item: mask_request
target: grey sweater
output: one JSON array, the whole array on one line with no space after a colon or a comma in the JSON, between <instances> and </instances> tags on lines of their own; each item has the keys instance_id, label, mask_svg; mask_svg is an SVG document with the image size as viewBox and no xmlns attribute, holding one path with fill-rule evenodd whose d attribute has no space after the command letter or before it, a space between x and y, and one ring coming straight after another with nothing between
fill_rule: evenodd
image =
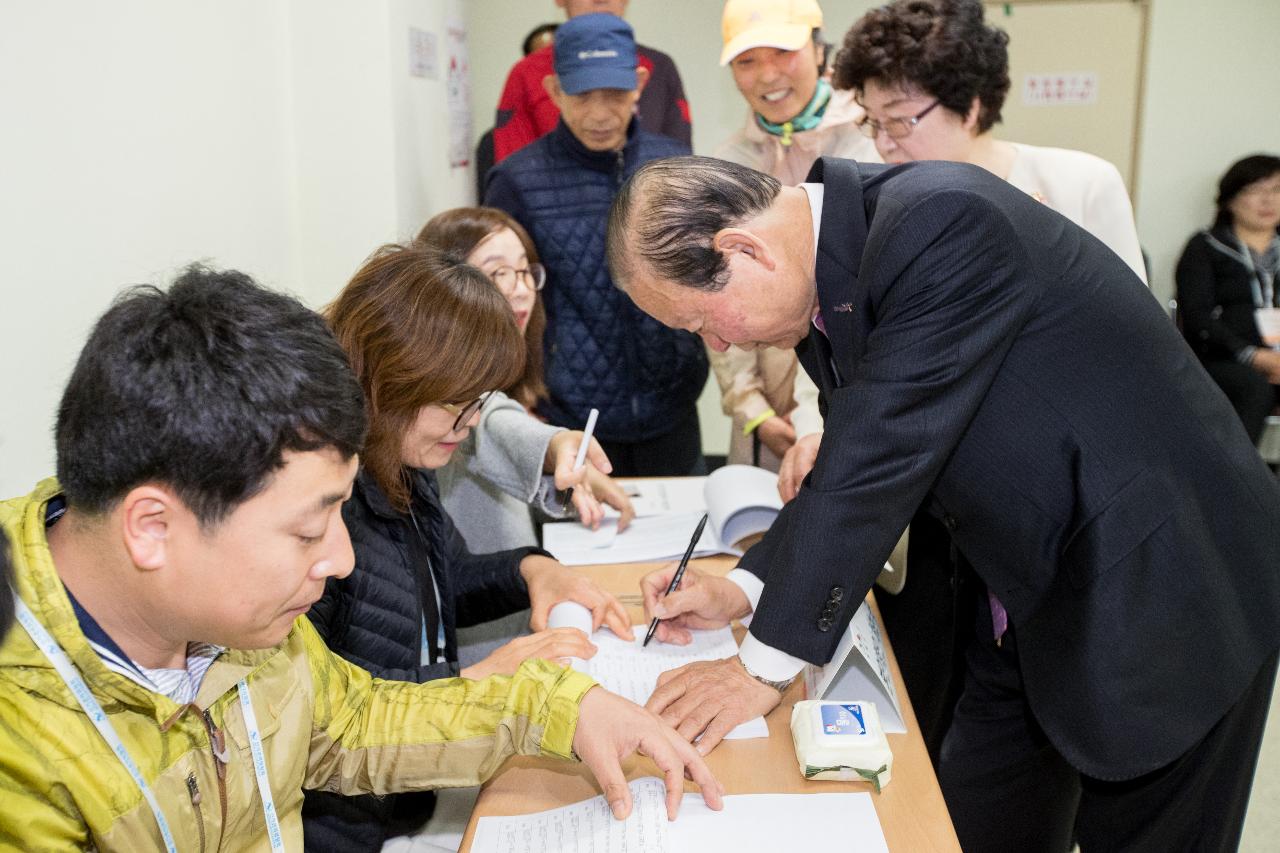
<instances>
[{"instance_id":1,"label":"grey sweater","mask_svg":"<svg viewBox=\"0 0 1280 853\"><path fill-rule=\"evenodd\" d=\"M542 473L549 440L562 428L548 425L529 415L523 406L500 392L494 392L482 410L479 424L457 450L448 465L436 472L445 509L473 553L484 553L536 545L537 540L531 510L546 518L563 518L568 514L564 506L558 502L552 478Z\"/></svg>"},{"instance_id":2,"label":"grey sweater","mask_svg":"<svg viewBox=\"0 0 1280 853\"><path fill-rule=\"evenodd\" d=\"M542 473L549 440L562 428L547 425L528 414L522 405L500 392L495 392L482 409L480 422L454 454L449 464L435 472L444 508L472 553L479 554L537 545L533 513L542 518L563 518L569 513L558 501L552 478ZM458 660L462 667L478 662L512 638L528 633L529 610L525 610L507 617L458 630Z\"/></svg>"}]
</instances>

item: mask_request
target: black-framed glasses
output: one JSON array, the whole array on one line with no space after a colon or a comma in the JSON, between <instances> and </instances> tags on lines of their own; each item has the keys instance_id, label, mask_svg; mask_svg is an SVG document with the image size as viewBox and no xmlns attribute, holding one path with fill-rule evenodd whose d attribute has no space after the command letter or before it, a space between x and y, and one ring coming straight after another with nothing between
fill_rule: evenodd
<instances>
[{"instance_id":1,"label":"black-framed glasses","mask_svg":"<svg viewBox=\"0 0 1280 853\"><path fill-rule=\"evenodd\" d=\"M865 116L857 123L864 136L873 140L877 138L882 130L892 139L901 139L909 136L922 119L940 104L940 98L936 100L913 117L893 118L880 122Z\"/></svg>"},{"instance_id":2,"label":"black-framed glasses","mask_svg":"<svg viewBox=\"0 0 1280 853\"><path fill-rule=\"evenodd\" d=\"M546 277L545 269L540 263L530 263L525 268L519 269L506 265L498 267L489 273L490 278L504 295L508 296L515 292L517 284L521 283L532 291L537 292L544 288Z\"/></svg>"},{"instance_id":3,"label":"black-framed glasses","mask_svg":"<svg viewBox=\"0 0 1280 853\"><path fill-rule=\"evenodd\" d=\"M456 418L450 432L460 432L487 401L493 392L489 391L469 402L461 405L445 402L437 403L441 408L451 414L455 414Z\"/></svg>"}]
</instances>

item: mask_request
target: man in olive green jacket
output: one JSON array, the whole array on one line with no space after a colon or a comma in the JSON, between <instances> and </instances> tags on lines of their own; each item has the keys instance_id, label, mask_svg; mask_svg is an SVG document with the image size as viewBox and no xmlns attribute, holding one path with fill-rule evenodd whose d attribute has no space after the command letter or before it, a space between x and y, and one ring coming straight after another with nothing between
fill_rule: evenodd
<instances>
[{"instance_id":1,"label":"man in olive green jacket","mask_svg":"<svg viewBox=\"0 0 1280 853\"><path fill-rule=\"evenodd\" d=\"M329 577L350 574L354 557L338 508L350 492L365 431L364 402L344 357L320 319L294 300L261 288L243 275L192 268L169 289L139 288L117 302L96 325L64 393L57 420L58 481L46 480L28 496L0 503L0 526L11 541L18 621L0 647L0 850L300 849L302 788L376 793L477 783L516 753L580 758L593 769L617 817L631 810L619 759L636 750L649 754L667 775L669 811L673 816L687 771L717 807L721 789L696 753L653 715L599 688L587 677L544 661L527 661L514 676L413 684L379 681L329 652L304 616Z\"/></svg>"}]
</instances>

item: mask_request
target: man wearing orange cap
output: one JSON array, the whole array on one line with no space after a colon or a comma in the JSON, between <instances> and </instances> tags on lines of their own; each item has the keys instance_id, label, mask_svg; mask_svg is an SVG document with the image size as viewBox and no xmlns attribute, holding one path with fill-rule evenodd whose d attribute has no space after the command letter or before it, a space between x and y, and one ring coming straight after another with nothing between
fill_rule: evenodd
<instances>
[{"instance_id":1,"label":"man wearing orange cap","mask_svg":"<svg viewBox=\"0 0 1280 853\"><path fill-rule=\"evenodd\" d=\"M770 174L786 185L799 185L818 156L835 156L867 162L881 162L873 143L861 133L858 124L864 113L849 91L835 92L822 74L828 46L821 41L823 14L816 0L727 0L722 15L723 48L720 63L729 66L736 85L750 108L744 124L715 151L716 156ZM786 500L794 494L783 459L797 441L811 434L814 451L823 425L817 404L817 388L799 366L793 350L762 348L749 352L732 346L725 352L708 351L721 390L723 411L733 419L728 461L784 470L781 485Z\"/></svg>"}]
</instances>

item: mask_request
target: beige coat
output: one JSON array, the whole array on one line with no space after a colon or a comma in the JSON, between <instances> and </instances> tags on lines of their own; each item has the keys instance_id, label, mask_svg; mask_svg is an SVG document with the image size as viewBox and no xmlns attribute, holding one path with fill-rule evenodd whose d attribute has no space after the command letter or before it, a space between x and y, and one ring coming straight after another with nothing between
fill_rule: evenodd
<instances>
[{"instance_id":1,"label":"beige coat","mask_svg":"<svg viewBox=\"0 0 1280 853\"><path fill-rule=\"evenodd\" d=\"M1147 278L1129 197L1120 174L1112 163L1082 151L1012 143L1018 153L1007 179L1013 185L1036 198L1095 236L1115 252L1146 283Z\"/></svg>"}]
</instances>

